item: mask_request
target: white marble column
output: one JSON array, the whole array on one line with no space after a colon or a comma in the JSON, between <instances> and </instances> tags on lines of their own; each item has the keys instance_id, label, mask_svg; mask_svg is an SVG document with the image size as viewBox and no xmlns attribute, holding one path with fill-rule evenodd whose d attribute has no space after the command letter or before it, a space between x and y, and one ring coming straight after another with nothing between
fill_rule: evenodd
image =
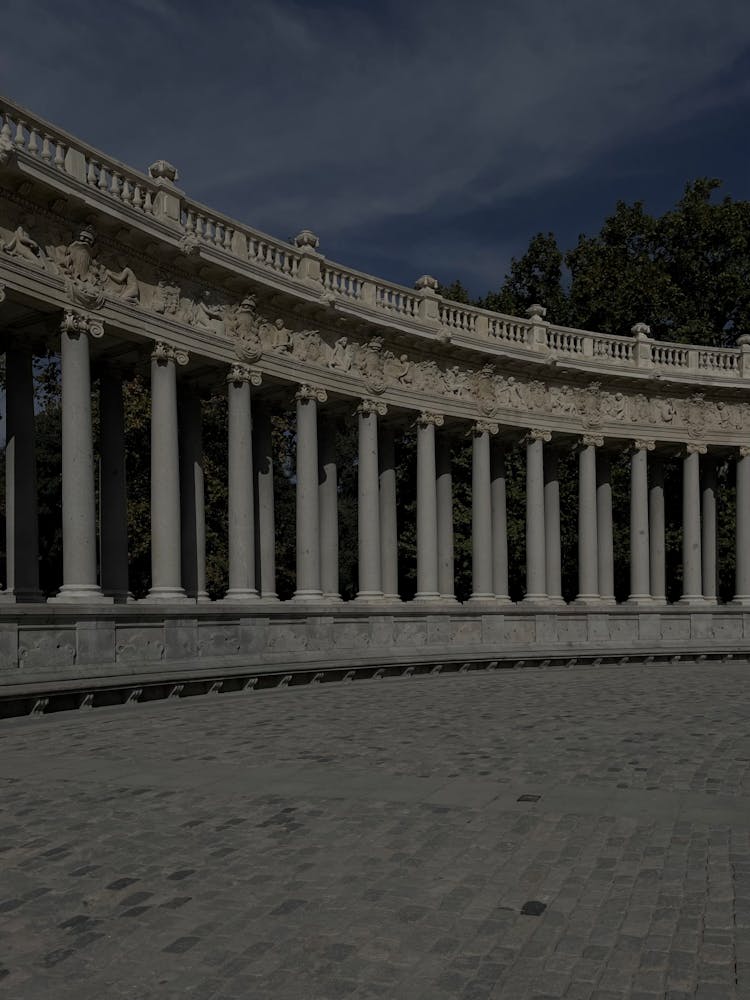
<instances>
[{"instance_id":1,"label":"white marble column","mask_svg":"<svg viewBox=\"0 0 750 1000\"><path fill-rule=\"evenodd\" d=\"M739 447L736 471L736 571L734 603L750 607L750 445L744 445Z\"/></svg>"},{"instance_id":2,"label":"white marble column","mask_svg":"<svg viewBox=\"0 0 750 1000\"><path fill-rule=\"evenodd\" d=\"M663 460L657 456L651 465L651 482L649 490L649 530L650 552L650 585L652 600L658 604L666 604L666 561L665 528L664 471Z\"/></svg>"},{"instance_id":3,"label":"white marble column","mask_svg":"<svg viewBox=\"0 0 750 1000\"><path fill-rule=\"evenodd\" d=\"M179 446L176 374L176 364L187 364L187 354L161 342L156 342L151 358L151 541L152 584L145 601L165 603L190 601L182 587Z\"/></svg>"},{"instance_id":4,"label":"white marble column","mask_svg":"<svg viewBox=\"0 0 750 1000\"><path fill-rule=\"evenodd\" d=\"M57 595L51 601L63 603L112 602L112 598L103 595L97 581L97 543L93 454L89 337L101 337L104 330L98 321L79 313L69 311L64 314L61 329L62 431L62 506L63 584Z\"/></svg>"},{"instance_id":5,"label":"white marble column","mask_svg":"<svg viewBox=\"0 0 750 1000\"><path fill-rule=\"evenodd\" d=\"M227 379L228 405L228 540L229 588L224 600L231 603L255 602L259 596L255 581L255 542L253 481L251 385L260 385L261 376L246 365L236 364L231 366Z\"/></svg>"},{"instance_id":6,"label":"white marble column","mask_svg":"<svg viewBox=\"0 0 750 1000\"><path fill-rule=\"evenodd\" d=\"M544 491L544 442L551 441L551 431L534 429L526 436L526 588L525 603L548 603L546 573L546 538Z\"/></svg>"},{"instance_id":7,"label":"white marble column","mask_svg":"<svg viewBox=\"0 0 750 1000\"><path fill-rule=\"evenodd\" d=\"M15 343L8 346L6 353L6 438L5 452L6 550L7 578L6 589L0 593L0 600L12 602L41 602L43 598L39 586L38 508L36 470L34 413L33 358L31 348Z\"/></svg>"},{"instance_id":8,"label":"white marble column","mask_svg":"<svg viewBox=\"0 0 750 1000\"><path fill-rule=\"evenodd\" d=\"M652 602L650 591L648 499L648 452L653 450L655 446L653 441L635 440L631 457L630 535L630 595L627 602L635 604L648 604Z\"/></svg>"},{"instance_id":9,"label":"white marble column","mask_svg":"<svg viewBox=\"0 0 750 1000\"><path fill-rule=\"evenodd\" d=\"M597 568L600 601L615 604L614 583L614 560L613 515L610 457L606 451L602 451L597 457L597 483L596 494L598 561Z\"/></svg>"},{"instance_id":10,"label":"white marble column","mask_svg":"<svg viewBox=\"0 0 750 1000\"><path fill-rule=\"evenodd\" d=\"M206 541L204 467L202 440L202 417L200 396L194 388L179 386L178 391L178 423L180 462L181 534L181 570L183 587L188 597L200 603L209 603L209 598L206 586Z\"/></svg>"},{"instance_id":11,"label":"white marble column","mask_svg":"<svg viewBox=\"0 0 750 1000\"><path fill-rule=\"evenodd\" d=\"M435 428L443 425L444 419L440 414L422 412L417 420L417 588L416 601L440 601L438 584L437 502Z\"/></svg>"},{"instance_id":12,"label":"white marble column","mask_svg":"<svg viewBox=\"0 0 750 1000\"><path fill-rule=\"evenodd\" d=\"M298 602L320 601L322 597L320 566L320 529L318 441L317 422L317 403L326 401L327 397L325 390L307 385L301 385L296 393L297 409L296 518L296 588L293 599Z\"/></svg>"},{"instance_id":13,"label":"white marble column","mask_svg":"<svg viewBox=\"0 0 750 1000\"><path fill-rule=\"evenodd\" d=\"M275 559L275 520L272 433L270 413L265 405L256 406L254 408L253 431L253 451L255 467L255 484L254 497L257 514L256 521L256 581L259 585L261 600L277 603Z\"/></svg>"},{"instance_id":14,"label":"white marble column","mask_svg":"<svg viewBox=\"0 0 750 1000\"><path fill-rule=\"evenodd\" d=\"M105 369L99 377L100 419L100 509L101 583L103 593L113 598L116 603L126 603L129 597L128 556L127 491L125 461L125 436L122 374L115 369Z\"/></svg>"},{"instance_id":15,"label":"white marble column","mask_svg":"<svg viewBox=\"0 0 750 1000\"><path fill-rule=\"evenodd\" d=\"M378 434L378 416L385 416L386 404L365 398L358 407L358 524L359 578L357 600L364 601L382 600L383 595L381 564Z\"/></svg>"},{"instance_id":16,"label":"white marble column","mask_svg":"<svg viewBox=\"0 0 750 1000\"><path fill-rule=\"evenodd\" d=\"M436 435L436 504L438 563L438 588L442 601L455 601L454 532L453 493L451 451L451 441L448 434L443 431Z\"/></svg>"},{"instance_id":17,"label":"white marble column","mask_svg":"<svg viewBox=\"0 0 750 1000\"><path fill-rule=\"evenodd\" d=\"M683 542L682 546L683 574L681 604L703 604L702 585L701 552L700 486L700 455L706 453L706 445L687 444L687 453L683 459L683 501L682 505L683 521Z\"/></svg>"},{"instance_id":18,"label":"white marble column","mask_svg":"<svg viewBox=\"0 0 750 1000\"><path fill-rule=\"evenodd\" d=\"M490 437L498 431L498 425L490 421L479 420L472 426L472 566L473 586L470 600L476 602L494 601L492 519Z\"/></svg>"},{"instance_id":19,"label":"white marble column","mask_svg":"<svg viewBox=\"0 0 750 1000\"><path fill-rule=\"evenodd\" d=\"M583 604L599 603L598 557L597 466L596 448L602 446L603 440L599 435L585 435L580 442L578 455L579 475L578 512L578 577L579 585L576 603Z\"/></svg>"},{"instance_id":20,"label":"white marble column","mask_svg":"<svg viewBox=\"0 0 750 1000\"><path fill-rule=\"evenodd\" d=\"M546 592L549 600L555 603L563 603L562 590L560 496L559 477L559 453L556 447L552 446L544 449L544 531Z\"/></svg>"},{"instance_id":21,"label":"white marble column","mask_svg":"<svg viewBox=\"0 0 750 1000\"><path fill-rule=\"evenodd\" d=\"M338 475L336 445L336 422L329 414L321 414L318 422L319 432L318 449L319 471L320 551L320 571L322 596L327 602L336 603L340 602L338 490Z\"/></svg>"},{"instance_id":22,"label":"white marble column","mask_svg":"<svg viewBox=\"0 0 750 1000\"><path fill-rule=\"evenodd\" d=\"M490 446L491 476L492 538L493 564L493 586L496 603L509 603L507 515L505 450L502 442L493 439Z\"/></svg>"},{"instance_id":23,"label":"white marble column","mask_svg":"<svg viewBox=\"0 0 750 1000\"><path fill-rule=\"evenodd\" d=\"M704 600L713 604L717 603L718 576L717 567L717 469L716 458L710 454L703 461L701 517L702 532L701 541L702 563L702 586Z\"/></svg>"},{"instance_id":24,"label":"white marble column","mask_svg":"<svg viewBox=\"0 0 750 1000\"><path fill-rule=\"evenodd\" d=\"M398 552L397 507L394 432L392 427L383 426L382 421L379 430L379 499L381 554L381 572L384 600L400 601L398 578Z\"/></svg>"}]
</instances>

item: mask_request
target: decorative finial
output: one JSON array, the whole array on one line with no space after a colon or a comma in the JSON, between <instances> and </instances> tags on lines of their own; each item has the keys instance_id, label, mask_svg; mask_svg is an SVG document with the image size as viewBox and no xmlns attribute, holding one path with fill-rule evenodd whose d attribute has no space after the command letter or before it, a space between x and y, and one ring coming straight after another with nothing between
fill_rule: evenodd
<instances>
[{"instance_id":1,"label":"decorative finial","mask_svg":"<svg viewBox=\"0 0 750 1000\"><path fill-rule=\"evenodd\" d=\"M438 280L429 275L422 275L415 283L415 289L420 290L428 290L436 291L439 285Z\"/></svg>"},{"instance_id":2,"label":"decorative finial","mask_svg":"<svg viewBox=\"0 0 750 1000\"><path fill-rule=\"evenodd\" d=\"M642 322L637 322L631 329L631 333L636 339L641 340L646 339L650 336L651 329L649 325Z\"/></svg>"},{"instance_id":3,"label":"decorative finial","mask_svg":"<svg viewBox=\"0 0 750 1000\"><path fill-rule=\"evenodd\" d=\"M304 228L294 239L294 245L301 249L304 248L309 248L316 251L320 244L320 241L317 235L310 230Z\"/></svg>"},{"instance_id":4,"label":"decorative finial","mask_svg":"<svg viewBox=\"0 0 750 1000\"><path fill-rule=\"evenodd\" d=\"M148 168L149 176L154 180L174 184L177 179L179 179L179 174L177 168L166 160L161 159L156 161Z\"/></svg>"},{"instance_id":5,"label":"decorative finial","mask_svg":"<svg viewBox=\"0 0 750 1000\"><path fill-rule=\"evenodd\" d=\"M545 307L540 304L536 303L529 306L526 310L526 315L531 319L545 319L547 311Z\"/></svg>"}]
</instances>

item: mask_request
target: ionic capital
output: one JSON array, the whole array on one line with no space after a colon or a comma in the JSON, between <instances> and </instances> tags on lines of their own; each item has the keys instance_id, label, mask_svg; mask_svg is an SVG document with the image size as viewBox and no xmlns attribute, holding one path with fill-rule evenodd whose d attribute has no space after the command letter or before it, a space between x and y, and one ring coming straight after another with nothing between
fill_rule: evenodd
<instances>
[{"instance_id":1,"label":"ionic capital","mask_svg":"<svg viewBox=\"0 0 750 1000\"><path fill-rule=\"evenodd\" d=\"M525 443L540 441L548 443L552 438L552 433L549 429L531 428L527 432L522 439Z\"/></svg>"},{"instance_id":2,"label":"ionic capital","mask_svg":"<svg viewBox=\"0 0 750 1000\"><path fill-rule=\"evenodd\" d=\"M163 341L156 341L151 355L151 359L162 365L166 365L170 360L180 366L184 366L188 364L189 356L186 351L177 348Z\"/></svg>"},{"instance_id":3,"label":"ionic capital","mask_svg":"<svg viewBox=\"0 0 750 1000\"><path fill-rule=\"evenodd\" d=\"M696 454L703 455L707 453L707 444L696 442L690 442L685 445L687 455Z\"/></svg>"},{"instance_id":4,"label":"ionic capital","mask_svg":"<svg viewBox=\"0 0 750 1000\"><path fill-rule=\"evenodd\" d=\"M101 338L104 333L104 327L103 322L88 315L71 310L65 310L63 316L61 323L61 332L77 337L84 333L94 338Z\"/></svg>"},{"instance_id":5,"label":"ionic capital","mask_svg":"<svg viewBox=\"0 0 750 1000\"><path fill-rule=\"evenodd\" d=\"M604 439L602 435L594 434L584 434L579 440L579 445L582 447L602 447L604 443Z\"/></svg>"},{"instance_id":6,"label":"ionic capital","mask_svg":"<svg viewBox=\"0 0 750 1000\"><path fill-rule=\"evenodd\" d=\"M745 458L750 456L750 445L740 445L738 449L740 459L741 458Z\"/></svg>"},{"instance_id":7,"label":"ionic capital","mask_svg":"<svg viewBox=\"0 0 750 1000\"><path fill-rule=\"evenodd\" d=\"M327 398L327 393L325 389L307 384L300 384L295 395L295 399L304 402L313 400L322 403L326 402Z\"/></svg>"},{"instance_id":8,"label":"ionic capital","mask_svg":"<svg viewBox=\"0 0 750 1000\"><path fill-rule=\"evenodd\" d=\"M632 444L632 449L636 451L646 450L647 451L655 451L655 441L652 439L635 439Z\"/></svg>"},{"instance_id":9,"label":"ionic capital","mask_svg":"<svg viewBox=\"0 0 750 1000\"><path fill-rule=\"evenodd\" d=\"M381 416L385 416L387 412L387 406L383 401L364 398L360 402L356 409L357 414L367 415L374 414Z\"/></svg>"},{"instance_id":10,"label":"ionic capital","mask_svg":"<svg viewBox=\"0 0 750 1000\"><path fill-rule=\"evenodd\" d=\"M441 414L429 411L421 411L416 421L419 426L426 427L430 425L437 427L443 426L444 422L444 416Z\"/></svg>"},{"instance_id":11,"label":"ionic capital","mask_svg":"<svg viewBox=\"0 0 750 1000\"><path fill-rule=\"evenodd\" d=\"M244 364L236 363L231 365L226 380L228 384L239 385L243 383L247 383L254 386L259 386L262 381L261 373Z\"/></svg>"},{"instance_id":12,"label":"ionic capital","mask_svg":"<svg viewBox=\"0 0 750 1000\"><path fill-rule=\"evenodd\" d=\"M485 434L494 435L498 433L499 427L498 423L494 421L483 419L481 419L474 422L472 425L471 431L474 436L478 436Z\"/></svg>"}]
</instances>

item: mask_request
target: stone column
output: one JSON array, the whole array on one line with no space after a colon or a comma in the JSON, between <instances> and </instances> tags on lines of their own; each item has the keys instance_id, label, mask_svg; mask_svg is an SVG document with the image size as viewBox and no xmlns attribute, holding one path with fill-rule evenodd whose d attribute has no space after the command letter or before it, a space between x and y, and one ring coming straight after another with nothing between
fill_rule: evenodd
<instances>
[{"instance_id":1,"label":"stone column","mask_svg":"<svg viewBox=\"0 0 750 1000\"><path fill-rule=\"evenodd\" d=\"M649 534L648 511L648 464L647 453L655 448L655 442L646 440L635 440L631 458L630 548L630 586L631 592L627 602L637 604L650 604Z\"/></svg>"},{"instance_id":2,"label":"stone column","mask_svg":"<svg viewBox=\"0 0 750 1000\"><path fill-rule=\"evenodd\" d=\"M6 589L0 595L1 600L21 602L41 602L43 598L39 586L38 505L37 496L34 413L33 358L31 348L14 344L6 349L6 440L5 451L6 509L6 546L7 580Z\"/></svg>"},{"instance_id":3,"label":"stone column","mask_svg":"<svg viewBox=\"0 0 750 1000\"><path fill-rule=\"evenodd\" d=\"M664 473L663 462L658 456L651 466L652 475L649 497L650 577L651 595L654 602L660 604L666 604L666 565L665 530Z\"/></svg>"},{"instance_id":4,"label":"stone column","mask_svg":"<svg viewBox=\"0 0 750 1000\"><path fill-rule=\"evenodd\" d=\"M598 583L600 600L609 603L615 603L614 584L614 562L613 515L610 459L609 454L603 450L598 456L597 467L596 509L597 513L598 568Z\"/></svg>"},{"instance_id":5,"label":"stone column","mask_svg":"<svg viewBox=\"0 0 750 1000\"><path fill-rule=\"evenodd\" d=\"M358 407L358 524L359 578L357 599L364 601L381 600L383 595L381 569L381 557L379 493L378 424L378 415L385 416L386 408L384 403L365 398Z\"/></svg>"},{"instance_id":6,"label":"stone column","mask_svg":"<svg viewBox=\"0 0 750 1000\"><path fill-rule=\"evenodd\" d=\"M545 448L544 461L544 532L546 592L549 600L558 603L563 603L561 575L561 536L559 475L558 471L559 453L555 447Z\"/></svg>"},{"instance_id":7,"label":"stone column","mask_svg":"<svg viewBox=\"0 0 750 1000\"><path fill-rule=\"evenodd\" d=\"M491 473L491 489L493 560L493 586L496 602L509 604L507 521L505 452L503 442L493 440L490 449Z\"/></svg>"},{"instance_id":8,"label":"stone column","mask_svg":"<svg viewBox=\"0 0 750 1000\"><path fill-rule=\"evenodd\" d=\"M321 415L319 422L319 440L318 444L319 466L320 548L320 560L321 590L325 600L334 603L340 602L338 502L338 487L335 420L329 415Z\"/></svg>"},{"instance_id":9,"label":"stone column","mask_svg":"<svg viewBox=\"0 0 750 1000\"><path fill-rule=\"evenodd\" d=\"M253 482L251 394L251 385L258 386L262 377L246 365L233 364L227 377L228 397L228 534L229 588L224 600L232 603L254 601L259 597L255 581L255 540Z\"/></svg>"},{"instance_id":10,"label":"stone column","mask_svg":"<svg viewBox=\"0 0 750 1000\"><path fill-rule=\"evenodd\" d=\"M750 607L750 445L743 445L739 449L736 471L736 574L734 603Z\"/></svg>"},{"instance_id":11,"label":"stone column","mask_svg":"<svg viewBox=\"0 0 750 1000\"><path fill-rule=\"evenodd\" d=\"M254 497L257 514L256 521L256 582L260 587L261 600L275 602L279 600L276 591L275 553L275 521L272 436L270 413L263 405L254 407L253 431L254 429L253 450L255 466L255 486Z\"/></svg>"},{"instance_id":12,"label":"stone column","mask_svg":"<svg viewBox=\"0 0 750 1000\"><path fill-rule=\"evenodd\" d=\"M176 374L176 364L187 364L187 354L161 342L156 342L152 355L151 372L151 543L152 585L145 600L149 602L189 602L182 585L179 450Z\"/></svg>"},{"instance_id":13,"label":"stone column","mask_svg":"<svg viewBox=\"0 0 750 1000\"><path fill-rule=\"evenodd\" d=\"M544 442L551 441L551 431L534 429L527 434L526 441L526 589L525 603L547 603L548 599L546 589L546 539L544 491Z\"/></svg>"},{"instance_id":14,"label":"stone column","mask_svg":"<svg viewBox=\"0 0 750 1000\"><path fill-rule=\"evenodd\" d=\"M480 420L473 425L472 432L472 556L473 586L471 600L485 602L494 600L491 481L490 436L497 433L499 427L493 421Z\"/></svg>"},{"instance_id":15,"label":"stone column","mask_svg":"<svg viewBox=\"0 0 750 1000\"><path fill-rule=\"evenodd\" d=\"M297 405L296 522L296 588L293 600L300 602L322 600L322 591L320 569L320 513L319 509L317 409L318 402L326 402L327 396L325 390L302 384L296 394Z\"/></svg>"},{"instance_id":16,"label":"stone column","mask_svg":"<svg viewBox=\"0 0 750 1000\"><path fill-rule=\"evenodd\" d=\"M443 425L444 419L442 415L423 411L417 419L417 590L415 601L436 601L440 599L438 583L437 506L435 428Z\"/></svg>"},{"instance_id":17,"label":"stone column","mask_svg":"<svg viewBox=\"0 0 750 1000\"><path fill-rule=\"evenodd\" d=\"M451 455L451 442L449 437L444 431L436 435L436 504L438 563L438 589L442 600L455 601L454 536L452 476Z\"/></svg>"},{"instance_id":18,"label":"stone column","mask_svg":"<svg viewBox=\"0 0 750 1000\"><path fill-rule=\"evenodd\" d=\"M704 459L702 485L702 532L701 541L702 563L702 583L704 600L710 603L716 604L718 579L717 566L717 467L715 457L709 455Z\"/></svg>"},{"instance_id":19,"label":"stone column","mask_svg":"<svg viewBox=\"0 0 750 1000\"><path fill-rule=\"evenodd\" d=\"M578 568L579 590L575 603L589 604L599 602L598 560L598 552L597 471L596 448L603 445L603 437L596 435L586 435L580 440L579 455L578 540Z\"/></svg>"},{"instance_id":20,"label":"stone column","mask_svg":"<svg viewBox=\"0 0 750 1000\"><path fill-rule=\"evenodd\" d=\"M181 519L181 561L182 583L188 597L200 603L209 603L209 598L206 588L206 540L204 474L202 439L202 418L200 397L196 389L180 386L178 391Z\"/></svg>"},{"instance_id":21,"label":"stone column","mask_svg":"<svg viewBox=\"0 0 750 1000\"><path fill-rule=\"evenodd\" d=\"M381 424L379 431L379 499L381 554L381 573L384 599L391 601L399 601L398 576L398 553L397 508L394 433L392 427L385 427Z\"/></svg>"},{"instance_id":22,"label":"stone column","mask_svg":"<svg viewBox=\"0 0 750 1000\"><path fill-rule=\"evenodd\" d=\"M62 428L62 528L63 550L63 585L52 601L64 603L112 602L112 598L103 595L97 581L96 521L91 400L89 337L102 337L103 326L93 318L68 310L64 315L61 330Z\"/></svg>"},{"instance_id":23,"label":"stone column","mask_svg":"<svg viewBox=\"0 0 750 1000\"><path fill-rule=\"evenodd\" d=\"M683 460L683 543L682 547L683 565L683 576L681 604L703 604L702 588L701 547L700 492L700 455L706 452L706 446L692 443L687 445L687 453Z\"/></svg>"},{"instance_id":24,"label":"stone column","mask_svg":"<svg viewBox=\"0 0 750 1000\"><path fill-rule=\"evenodd\" d=\"M124 414L122 377L118 371L107 369L101 373L99 381L100 389L100 509L101 583L103 593L113 598L116 603L126 603L129 597L128 556L127 491L126 480Z\"/></svg>"}]
</instances>

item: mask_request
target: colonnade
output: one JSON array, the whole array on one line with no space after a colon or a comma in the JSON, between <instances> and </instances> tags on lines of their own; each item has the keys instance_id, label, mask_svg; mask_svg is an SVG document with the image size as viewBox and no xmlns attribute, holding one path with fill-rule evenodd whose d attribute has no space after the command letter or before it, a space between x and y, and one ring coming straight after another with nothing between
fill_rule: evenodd
<instances>
[{"instance_id":1,"label":"colonnade","mask_svg":"<svg viewBox=\"0 0 750 1000\"><path fill-rule=\"evenodd\" d=\"M100 374L101 460L100 518L97 524L92 423L90 340L102 332L83 316L67 312L61 325L63 583L53 601L63 603L123 602L129 599L125 457L122 376L114 367ZM177 380L181 351L157 341L151 356L151 588L145 600L154 603L207 602L205 512L200 400L195 390ZM273 462L270 413L252 398L261 375L243 364L228 365L228 590L224 601L234 604L276 600ZM334 419L325 412L326 390L303 383L296 387L296 602L340 602L337 462ZM394 430L382 401L362 398L358 406L358 603L398 601L398 539ZM11 340L7 347L7 429L6 438L7 582L3 600L40 602L32 363L31 348ZM453 498L449 433L441 413L416 412L416 482L417 603L454 603ZM492 420L472 422L472 604L497 608L509 604L505 444ZM526 431L526 605L546 607L562 603L558 445L549 428ZM578 604L614 604L613 519L609 456L601 436L586 433L578 441ZM665 523L663 466L651 439L630 442L630 604L665 604ZM717 602L716 458L701 443L682 446L683 603L691 606ZM737 454L736 602L750 605L750 447Z\"/></svg>"}]
</instances>

